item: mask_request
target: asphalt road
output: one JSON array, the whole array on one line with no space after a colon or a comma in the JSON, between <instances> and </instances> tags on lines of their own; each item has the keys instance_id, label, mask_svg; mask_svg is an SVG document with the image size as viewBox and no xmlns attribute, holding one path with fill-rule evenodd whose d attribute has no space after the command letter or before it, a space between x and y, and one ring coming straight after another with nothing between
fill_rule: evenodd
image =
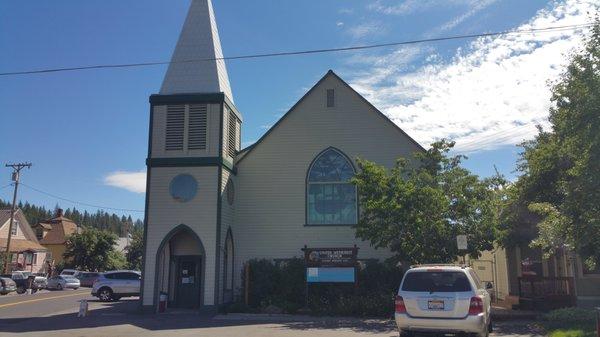
<instances>
[{"instance_id":1,"label":"asphalt road","mask_svg":"<svg viewBox=\"0 0 600 337\"><path fill-rule=\"evenodd\" d=\"M75 290L49 291L44 291L33 294L25 294L19 295L14 293L6 296L0 296L0 328L4 323L13 322L17 319L25 319L29 317L41 317L68 310L78 310L79 304L79 300L84 299L93 300L90 288L82 288Z\"/></svg>"},{"instance_id":2,"label":"asphalt road","mask_svg":"<svg viewBox=\"0 0 600 337\"><path fill-rule=\"evenodd\" d=\"M76 336L94 337L123 336L137 336L152 337L156 336L191 337L203 336L296 337L305 336L318 337L365 336L376 337L397 337L398 333L393 321L377 319L332 318L297 316L276 317L235 314L212 317L201 315L194 311L171 311L171 313L142 315L138 310L138 298L132 298L114 302L103 303L91 297L89 289L70 290L46 292L29 295L0 296L0 337L8 336L31 337ZM532 330L525 321L498 323L496 332L490 337L541 337L538 331ZM90 311L89 316L84 318L77 318L80 299L88 299Z\"/></svg>"}]
</instances>

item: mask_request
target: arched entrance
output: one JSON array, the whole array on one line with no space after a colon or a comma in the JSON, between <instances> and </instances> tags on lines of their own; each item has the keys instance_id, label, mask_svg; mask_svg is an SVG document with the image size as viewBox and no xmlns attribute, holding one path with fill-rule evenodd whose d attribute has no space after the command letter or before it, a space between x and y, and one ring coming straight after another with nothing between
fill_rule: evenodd
<instances>
[{"instance_id":1,"label":"arched entrance","mask_svg":"<svg viewBox=\"0 0 600 337\"><path fill-rule=\"evenodd\" d=\"M205 251L200 239L194 231L187 226L182 224L175 228L165 236L157 252L157 258L155 299L158 299L161 293L166 293L168 297L168 307L177 308L199 308L203 303L204 275ZM155 301L155 308L158 302L159 301Z\"/></svg>"}]
</instances>

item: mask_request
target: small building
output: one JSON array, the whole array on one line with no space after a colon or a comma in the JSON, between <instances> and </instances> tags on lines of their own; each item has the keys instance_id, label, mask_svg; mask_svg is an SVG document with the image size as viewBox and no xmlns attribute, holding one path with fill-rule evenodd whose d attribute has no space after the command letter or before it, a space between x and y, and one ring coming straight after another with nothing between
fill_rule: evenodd
<instances>
[{"instance_id":1,"label":"small building","mask_svg":"<svg viewBox=\"0 0 600 337\"><path fill-rule=\"evenodd\" d=\"M10 253L11 253L10 267L11 271L21 270L24 271L29 271L34 273L45 272L47 254L48 250L39 243L35 234L29 224L21 209L15 210L13 225L11 231ZM2 253L6 252L10 223L10 209L2 209L0 212L0 250ZM5 266L0 266L1 269Z\"/></svg>"},{"instance_id":2,"label":"small building","mask_svg":"<svg viewBox=\"0 0 600 337\"><path fill-rule=\"evenodd\" d=\"M63 255L66 250L66 242L69 235L80 232L80 230L78 225L70 219L63 216L63 209L57 209L54 217L43 221L33 226L38 240L41 245L48 249L48 260L50 261L55 265L63 262Z\"/></svg>"}]
</instances>

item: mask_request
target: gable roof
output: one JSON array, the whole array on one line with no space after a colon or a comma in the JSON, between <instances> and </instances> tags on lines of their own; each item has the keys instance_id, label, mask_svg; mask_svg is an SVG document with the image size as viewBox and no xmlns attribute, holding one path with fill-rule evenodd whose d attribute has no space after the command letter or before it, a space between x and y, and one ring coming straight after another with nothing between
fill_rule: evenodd
<instances>
[{"instance_id":1,"label":"gable roof","mask_svg":"<svg viewBox=\"0 0 600 337\"><path fill-rule=\"evenodd\" d=\"M383 113L372 104L333 71L330 69L327 73L292 106L270 129L253 144L239 151L236 157L237 161L236 164L240 162L251 153L253 149L261 143L274 129L278 127L283 120L295 110L297 106L317 88L324 80L330 76L332 76L340 82L352 92L357 95L360 99L388 122L398 131L416 145L419 150L426 151L423 147Z\"/></svg>"},{"instance_id":2,"label":"gable roof","mask_svg":"<svg viewBox=\"0 0 600 337\"><path fill-rule=\"evenodd\" d=\"M66 238L70 235L78 232L78 226L72 220L62 216L56 217L39 223L35 227L39 226L45 228L51 227L47 234L39 241L41 245L52 244L63 244L66 242Z\"/></svg>"},{"instance_id":3,"label":"gable roof","mask_svg":"<svg viewBox=\"0 0 600 337\"><path fill-rule=\"evenodd\" d=\"M27 240L12 238L11 241L10 252L19 252L28 250L35 251L44 251L46 250L38 241L35 234L21 209L17 209L14 215L19 224L19 227ZM0 209L0 228L9 223L11 210L9 209ZM0 238L0 246L3 252L6 248L7 242L7 238Z\"/></svg>"}]
</instances>

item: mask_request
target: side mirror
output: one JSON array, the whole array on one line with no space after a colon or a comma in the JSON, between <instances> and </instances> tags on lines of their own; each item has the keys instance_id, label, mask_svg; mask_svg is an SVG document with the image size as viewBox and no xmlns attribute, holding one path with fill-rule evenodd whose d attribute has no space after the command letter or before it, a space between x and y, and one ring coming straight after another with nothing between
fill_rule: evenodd
<instances>
[{"instance_id":1,"label":"side mirror","mask_svg":"<svg viewBox=\"0 0 600 337\"><path fill-rule=\"evenodd\" d=\"M493 289L493 284L491 282L487 282L485 288L488 290Z\"/></svg>"}]
</instances>

